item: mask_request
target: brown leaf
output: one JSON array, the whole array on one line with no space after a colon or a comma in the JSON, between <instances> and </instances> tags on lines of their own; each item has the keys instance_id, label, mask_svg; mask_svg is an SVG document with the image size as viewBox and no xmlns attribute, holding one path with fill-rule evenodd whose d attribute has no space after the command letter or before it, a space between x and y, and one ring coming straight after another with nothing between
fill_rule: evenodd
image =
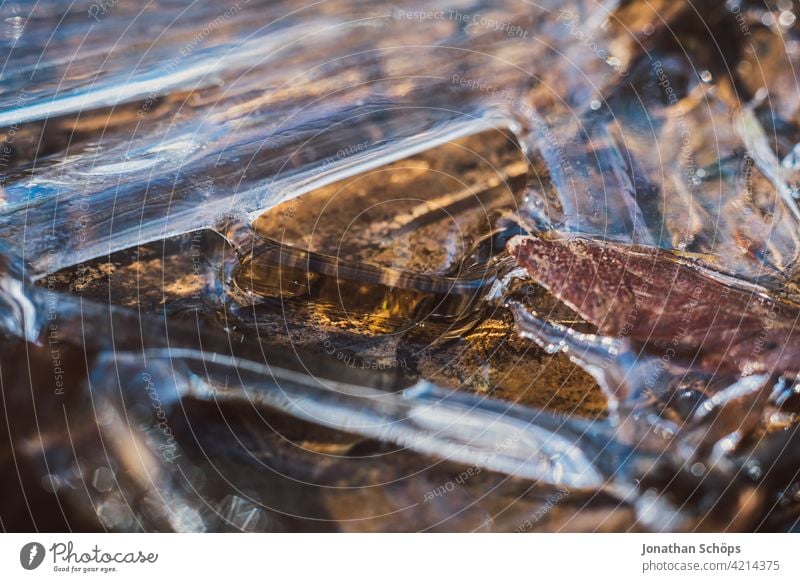
<instances>
[{"instance_id":1,"label":"brown leaf","mask_svg":"<svg viewBox=\"0 0 800 582\"><path fill-rule=\"evenodd\" d=\"M537 282L596 326L603 334L626 338L637 344L658 347L671 355L693 358L705 369L737 370L746 373L770 371L779 373L800 371L800 353L796 328L800 312L796 306L770 298L760 289L748 287L703 269L689 261L664 250L582 238L547 236L543 237L516 237L509 242L509 251Z\"/></svg>"}]
</instances>

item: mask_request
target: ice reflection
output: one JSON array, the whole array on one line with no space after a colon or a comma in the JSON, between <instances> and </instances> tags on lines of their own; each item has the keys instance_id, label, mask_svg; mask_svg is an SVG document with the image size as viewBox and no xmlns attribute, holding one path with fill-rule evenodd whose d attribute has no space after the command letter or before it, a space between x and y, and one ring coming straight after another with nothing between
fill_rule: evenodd
<instances>
[{"instance_id":1,"label":"ice reflection","mask_svg":"<svg viewBox=\"0 0 800 582\"><path fill-rule=\"evenodd\" d=\"M33 494L44 513L25 515L2 501L3 524L124 530L318 530L793 529L797 513L796 430L798 209L795 9L680 2L439 2L436 6L341 0L306 6L290 1L186 4L165 0L139 8L50 1L2 6L4 68L0 88L2 286L1 315L5 458L15 459L20 480L4 499Z\"/></svg>"}]
</instances>

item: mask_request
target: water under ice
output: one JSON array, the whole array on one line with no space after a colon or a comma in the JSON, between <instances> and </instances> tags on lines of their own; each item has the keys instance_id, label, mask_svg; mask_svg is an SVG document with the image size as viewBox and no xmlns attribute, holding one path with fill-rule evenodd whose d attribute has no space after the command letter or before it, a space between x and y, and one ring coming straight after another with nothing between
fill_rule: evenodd
<instances>
[{"instance_id":1,"label":"water under ice","mask_svg":"<svg viewBox=\"0 0 800 582\"><path fill-rule=\"evenodd\" d=\"M2 288L2 457L8 473L0 500L0 524L4 529L219 530L648 530L793 530L800 510L796 375L799 227L797 86L798 32L779 12L798 9L754 3L457 1L422 4L337 0L310 6L290 1L115 4L45 2L2 4L0 89Z\"/></svg>"}]
</instances>

